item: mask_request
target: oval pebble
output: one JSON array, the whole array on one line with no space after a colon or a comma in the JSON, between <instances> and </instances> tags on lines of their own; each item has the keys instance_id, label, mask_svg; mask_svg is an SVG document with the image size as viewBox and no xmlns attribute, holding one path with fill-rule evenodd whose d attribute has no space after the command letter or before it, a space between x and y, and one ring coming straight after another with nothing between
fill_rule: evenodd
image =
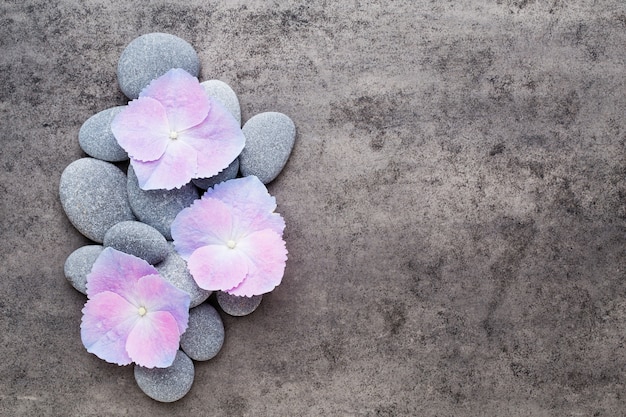
<instances>
[{"instance_id":1,"label":"oval pebble","mask_svg":"<svg viewBox=\"0 0 626 417\"><path fill-rule=\"evenodd\" d=\"M134 370L134 377L140 389L151 398L157 401L164 402L173 402L178 400L185 396L189 391L193 383L195 371L192 360L183 352L179 350L172 365L167 368L147 368L135 365Z\"/></svg>"},{"instance_id":2,"label":"oval pebble","mask_svg":"<svg viewBox=\"0 0 626 417\"><path fill-rule=\"evenodd\" d=\"M175 251L172 243L168 242L169 251L165 259L155 267L161 276L170 283L190 295L190 308L195 307L206 301L213 291L203 289L198 286L188 270L186 261Z\"/></svg>"},{"instance_id":3,"label":"oval pebble","mask_svg":"<svg viewBox=\"0 0 626 417\"><path fill-rule=\"evenodd\" d=\"M288 116L277 112L266 112L255 115L246 122L242 129L246 139L245 147L240 156L240 170L243 176L256 175L265 185L277 177L285 165L294 145L296 132L294 123Z\"/></svg>"},{"instance_id":4,"label":"oval pebble","mask_svg":"<svg viewBox=\"0 0 626 417\"><path fill-rule=\"evenodd\" d=\"M64 264L64 274L73 287L81 293L86 295L86 289L87 275L90 273L94 263L105 247L101 245L87 245L77 249L69 255Z\"/></svg>"},{"instance_id":5,"label":"oval pebble","mask_svg":"<svg viewBox=\"0 0 626 417\"><path fill-rule=\"evenodd\" d=\"M119 222L135 219L128 200L126 188L126 175L113 164L93 158L83 158L73 162L65 168L61 176L59 188L60 201L67 216L76 229L90 239L98 243L102 243L106 231Z\"/></svg>"},{"instance_id":6,"label":"oval pebble","mask_svg":"<svg viewBox=\"0 0 626 417\"><path fill-rule=\"evenodd\" d=\"M199 198L199 192L193 184L186 184L179 189L165 190L143 190L139 187L137 178L131 165L128 169L127 189L128 197L132 210L139 220L155 228L167 239L171 239L171 235L170 226L177 214L183 209L191 205L193 201Z\"/></svg>"},{"instance_id":7,"label":"oval pebble","mask_svg":"<svg viewBox=\"0 0 626 417\"><path fill-rule=\"evenodd\" d=\"M189 315L188 328L181 337L181 348L191 359L199 361L205 361L211 359L216 356L222 347L224 340L224 327L220 316L216 309L210 305L205 303L198 306L190 310Z\"/></svg>"},{"instance_id":8,"label":"oval pebble","mask_svg":"<svg viewBox=\"0 0 626 417\"><path fill-rule=\"evenodd\" d=\"M201 83L200 84L204 89L206 93L210 98L214 99L224 106L233 116L241 126L241 113L240 104L236 94L232 88L226 83L219 80L209 80Z\"/></svg>"},{"instance_id":9,"label":"oval pebble","mask_svg":"<svg viewBox=\"0 0 626 417\"><path fill-rule=\"evenodd\" d=\"M225 292L219 291L216 295L218 304L224 312L232 316L244 316L249 314L256 310L256 309L260 304L262 300L262 295L257 295L250 297L242 297L229 294Z\"/></svg>"},{"instance_id":10,"label":"oval pebble","mask_svg":"<svg viewBox=\"0 0 626 417\"><path fill-rule=\"evenodd\" d=\"M192 180L193 184L202 189L207 190L217 184L221 182L226 181L230 179L236 178L239 171L239 160L237 157L229 166L220 172L216 175L208 178L196 179Z\"/></svg>"},{"instance_id":11,"label":"oval pebble","mask_svg":"<svg viewBox=\"0 0 626 417\"><path fill-rule=\"evenodd\" d=\"M84 122L79 131L79 145L87 155L104 161L115 162L123 161L128 159L128 154L118 143L111 129L111 121L127 106L119 106L104 110L92 116Z\"/></svg>"},{"instance_id":12,"label":"oval pebble","mask_svg":"<svg viewBox=\"0 0 626 417\"><path fill-rule=\"evenodd\" d=\"M128 44L120 56L117 69L118 82L121 90L129 99L137 99L140 93L152 80L161 76L171 69L181 68L195 77L199 75L200 64L198 56L192 46L186 41L174 35L163 33L151 33L140 36Z\"/></svg>"},{"instance_id":13,"label":"oval pebble","mask_svg":"<svg viewBox=\"0 0 626 417\"><path fill-rule=\"evenodd\" d=\"M165 259L169 251L168 244L164 236L156 229L144 223L136 221L125 221L112 226L106 233L102 244L106 247L111 247L122 252L136 256L152 264L158 263Z\"/></svg>"}]
</instances>

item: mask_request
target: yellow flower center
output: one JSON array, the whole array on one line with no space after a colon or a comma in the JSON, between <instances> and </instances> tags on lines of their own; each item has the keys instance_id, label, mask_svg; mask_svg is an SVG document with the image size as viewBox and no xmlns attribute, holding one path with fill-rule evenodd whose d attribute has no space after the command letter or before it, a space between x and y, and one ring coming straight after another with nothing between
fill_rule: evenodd
<instances>
[{"instance_id":1,"label":"yellow flower center","mask_svg":"<svg viewBox=\"0 0 626 417\"><path fill-rule=\"evenodd\" d=\"M174 131L170 131L169 138L173 140L177 139L178 135L178 132Z\"/></svg>"},{"instance_id":2,"label":"yellow flower center","mask_svg":"<svg viewBox=\"0 0 626 417\"><path fill-rule=\"evenodd\" d=\"M234 249L236 246L236 242L233 240L229 240L227 243L228 248L230 249Z\"/></svg>"},{"instance_id":3,"label":"yellow flower center","mask_svg":"<svg viewBox=\"0 0 626 417\"><path fill-rule=\"evenodd\" d=\"M142 306L138 309L138 311L139 315L143 317L147 312L146 308Z\"/></svg>"}]
</instances>

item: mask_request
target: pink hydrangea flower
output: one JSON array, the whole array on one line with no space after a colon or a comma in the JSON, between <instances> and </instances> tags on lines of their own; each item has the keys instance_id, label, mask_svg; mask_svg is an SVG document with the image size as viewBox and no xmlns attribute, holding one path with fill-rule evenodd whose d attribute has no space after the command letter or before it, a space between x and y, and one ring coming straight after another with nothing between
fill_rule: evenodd
<instances>
[{"instance_id":1,"label":"pink hydrangea flower","mask_svg":"<svg viewBox=\"0 0 626 417\"><path fill-rule=\"evenodd\" d=\"M180 337L187 328L190 300L190 296L172 285L159 276L155 268L140 258L106 247L96 261L87 279L87 292L88 300L82 311L81 334L82 342L89 352L108 362L124 365L134 362L141 366L151 368L156 367L163 368L172 365L179 346Z\"/></svg>"},{"instance_id":2,"label":"pink hydrangea flower","mask_svg":"<svg viewBox=\"0 0 626 417\"><path fill-rule=\"evenodd\" d=\"M138 179L139 185L143 190L180 188L194 178L202 178L214 176L229 165L241 152L244 147L245 139L238 122L222 105L208 97L197 79L182 69L172 69L162 76L151 82L140 94L139 98L130 102L127 107L112 121L111 128L120 146L126 150Z\"/></svg>"},{"instance_id":3,"label":"pink hydrangea flower","mask_svg":"<svg viewBox=\"0 0 626 417\"><path fill-rule=\"evenodd\" d=\"M251 296L271 292L281 281L284 273L287 251L282 235L285 225L284 220L278 213L274 213L276 202L259 179L255 175L223 182L210 189L198 200L178 214L171 227L175 247L181 256L188 261L188 267L197 284L202 288L209 290L220 290L238 296Z\"/></svg>"}]
</instances>

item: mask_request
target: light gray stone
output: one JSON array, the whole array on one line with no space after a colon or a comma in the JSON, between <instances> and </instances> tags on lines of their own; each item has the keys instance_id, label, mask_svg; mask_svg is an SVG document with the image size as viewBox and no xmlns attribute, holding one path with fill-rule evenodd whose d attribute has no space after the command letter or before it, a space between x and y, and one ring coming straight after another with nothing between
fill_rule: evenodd
<instances>
[{"instance_id":1,"label":"light gray stone","mask_svg":"<svg viewBox=\"0 0 626 417\"><path fill-rule=\"evenodd\" d=\"M256 175L265 185L276 178L286 164L295 142L296 130L293 121L286 115L276 112L268 112L255 115L245 123L242 130L246 138L246 144L240 156L240 170L243 176Z\"/></svg>"},{"instance_id":2,"label":"light gray stone","mask_svg":"<svg viewBox=\"0 0 626 417\"><path fill-rule=\"evenodd\" d=\"M202 189L206 190L221 182L226 181L230 179L236 178L239 171L239 160L237 157L229 166L216 175L208 178L196 179L192 180L193 184Z\"/></svg>"},{"instance_id":3,"label":"light gray stone","mask_svg":"<svg viewBox=\"0 0 626 417\"><path fill-rule=\"evenodd\" d=\"M216 356L222 347L225 335L223 323L217 310L209 304L205 303L190 310L189 317L188 328L182 336L180 341L182 350L193 360L204 361L211 359Z\"/></svg>"},{"instance_id":4,"label":"light gray stone","mask_svg":"<svg viewBox=\"0 0 626 417\"><path fill-rule=\"evenodd\" d=\"M191 299L190 308L196 307L205 301L212 293L212 291L201 289L196 283L192 276L189 272L187 266L187 262L175 251L171 242L168 242L168 253L165 259L160 263L155 266L161 276L166 280L179 289L188 293Z\"/></svg>"},{"instance_id":5,"label":"light gray stone","mask_svg":"<svg viewBox=\"0 0 626 417\"><path fill-rule=\"evenodd\" d=\"M64 264L64 274L74 288L83 294L87 293L86 289L87 275L90 273L94 263L104 248L102 245L87 245L77 249L69 255Z\"/></svg>"},{"instance_id":6,"label":"light gray stone","mask_svg":"<svg viewBox=\"0 0 626 417\"><path fill-rule=\"evenodd\" d=\"M131 99L137 98L142 90L154 79L159 77L171 69L181 68L195 77L199 75L200 65L198 55L188 42L174 35L163 33L151 33L140 36L129 43L122 53L119 60L117 70L118 81L120 88L125 95Z\"/></svg>"},{"instance_id":7,"label":"light gray stone","mask_svg":"<svg viewBox=\"0 0 626 417\"><path fill-rule=\"evenodd\" d=\"M118 143L111 129L111 121L127 106L119 106L104 110L92 116L84 122L79 131L79 145L87 155L104 161L115 162L123 161L128 159L128 154Z\"/></svg>"},{"instance_id":8,"label":"light gray stone","mask_svg":"<svg viewBox=\"0 0 626 417\"><path fill-rule=\"evenodd\" d=\"M128 169L127 190L130 204L133 211L139 220L153 227L169 240L171 236L170 226L177 214L183 209L191 205L193 201L199 198L199 192L193 184L187 184L178 189L166 190L143 190L139 187L137 178L131 165Z\"/></svg>"},{"instance_id":9,"label":"light gray stone","mask_svg":"<svg viewBox=\"0 0 626 417\"><path fill-rule=\"evenodd\" d=\"M179 350L173 363L169 368L147 368L135 365L134 372L135 379L140 389L151 398L157 401L164 402L174 402L184 397L190 390L194 380L195 372L193 361L183 352Z\"/></svg>"},{"instance_id":10,"label":"light gray stone","mask_svg":"<svg viewBox=\"0 0 626 417\"><path fill-rule=\"evenodd\" d=\"M243 297L231 295L225 292L219 291L216 295L218 304L224 312L232 316L244 316L249 314L256 310L256 309L260 304L262 300L262 295L257 295L250 297Z\"/></svg>"},{"instance_id":11,"label":"light gray stone","mask_svg":"<svg viewBox=\"0 0 626 417\"><path fill-rule=\"evenodd\" d=\"M219 80L208 80L200 83L209 97L215 99L229 111L241 126L241 113L240 104L236 94L232 88L226 83Z\"/></svg>"},{"instance_id":12,"label":"light gray stone","mask_svg":"<svg viewBox=\"0 0 626 417\"><path fill-rule=\"evenodd\" d=\"M135 219L130 206L127 195L126 177L123 172L111 163L92 158L83 158L73 162L65 168L61 176L59 188L60 200L67 216L76 229L90 239L101 244L107 229L120 222Z\"/></svg>"},{"instance_id":13,"label":"light gray stone","mask_svg":"<svg viewBox=\"0 0 626 417\"><path fill-rule=\"evenodd\" d=\"M111 247L122 252L133 255L145 260L151 264L155 264L164 260L168 253L168 244L164 236L156 229L144 223L136 221L124 221L112 226L106 233L103 240L104 247Z\"/></svg>"}]
</instances>

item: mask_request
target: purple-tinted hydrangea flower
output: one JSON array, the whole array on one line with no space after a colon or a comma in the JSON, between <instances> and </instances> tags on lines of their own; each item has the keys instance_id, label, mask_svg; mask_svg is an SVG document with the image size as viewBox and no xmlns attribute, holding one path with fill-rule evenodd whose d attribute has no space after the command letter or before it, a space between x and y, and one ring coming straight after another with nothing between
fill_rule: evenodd
<instances>
[{"instance_id":1,"label":"purple-tinted hydrangea flower","mask_svg":"<svg viewBox=\"0 0 626 417\"><path fill-rule=\"evenodd\" d=\"M162 76L151 82L140 94L139 98L130 102L127 107L112 121L111 128L120 146L126 150L138 179L139 186L144 190L180 188L194 178L202 178L214 176L229 165L241 152L245 143L245 138L237 121L222 105L208 97L197 79L182 69L172 69Z\"/></svg>"},{"instance_id":2,"label":"purple-tinted hydrangea flower","mask_svg":"<svg viewBox=\"0 0 626 417\"><path fill-rule=\"evenodd\" d=\"M255 175L223 182L208 190L201 199L197 200L189 207L181 211L172 224L171 229L175 247L181 256L188 261L188 267L197 284L202 288L209 290L220 290L238 296L251 296L271 292L281 281L284 273L287 251L282 235L285 225L284 220L278 213L274 213L276 202L259 179Z\"/></svg>"},{"instance_id":3,"label":"purple-tinted hydrangea flower","mask_svg":"<svg viewBox=\"0 0 626 417\"><path fill-rule=\"evenodd\" d=\"M159 276L155 268L140 258L109 248L105 248L95 262L87 279L87 292L88 300L84 307L81 325L81 339L88 351L109 362L124 365L134 362L141 366L151 368L156 367L163 368L172 365L179 346L180 337L187 328L190 300L190 296L172 285Z\"/></svg>"}]
</instances>

